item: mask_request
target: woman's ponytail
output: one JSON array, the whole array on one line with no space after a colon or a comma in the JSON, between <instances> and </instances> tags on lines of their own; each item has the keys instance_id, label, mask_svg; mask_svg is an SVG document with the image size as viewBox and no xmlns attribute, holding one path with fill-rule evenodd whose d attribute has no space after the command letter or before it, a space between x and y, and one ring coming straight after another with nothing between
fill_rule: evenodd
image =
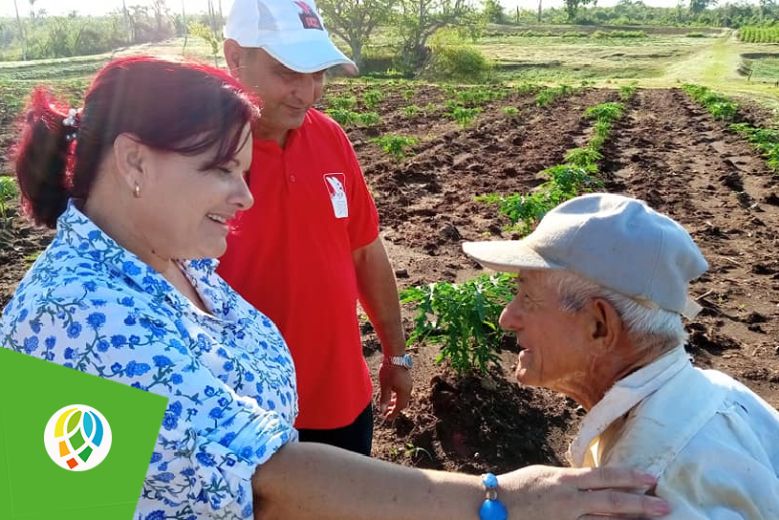
<instances>
[{"instance_id":1,"label":"woman's ponytail","mask_svg":"<svg viewBox=\"0 0 779 520\"><path fill-rule=\"evenodd\" d=\"M54 99L50 92L41 87L34 89L22 123L22 133L14 154L15 170L22 198L22 208L37 224L55 228L57 219L65 211L70 192L72 162L78 119Z\"/></svg>"}]
</instances>

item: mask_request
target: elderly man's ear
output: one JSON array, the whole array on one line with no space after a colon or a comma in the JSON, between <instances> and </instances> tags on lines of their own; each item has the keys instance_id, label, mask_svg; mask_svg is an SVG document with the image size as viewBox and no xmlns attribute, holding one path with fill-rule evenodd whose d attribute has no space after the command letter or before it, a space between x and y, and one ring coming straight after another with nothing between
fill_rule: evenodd
<instances>
[{"instance_id":1,"label":"elderly man's ear","mask_svg":"<svg viewBox=\"0 0 779 520\"><path fill-rule=\"evenodd\" d=\"M595 347L604 351L610 351L615 349L622 338L624 327L622 320L613 305L605 299L601 298L593 298L588 305L588 309L590 321L589 326L589 336Z\"/></svg>"}]
</instances>

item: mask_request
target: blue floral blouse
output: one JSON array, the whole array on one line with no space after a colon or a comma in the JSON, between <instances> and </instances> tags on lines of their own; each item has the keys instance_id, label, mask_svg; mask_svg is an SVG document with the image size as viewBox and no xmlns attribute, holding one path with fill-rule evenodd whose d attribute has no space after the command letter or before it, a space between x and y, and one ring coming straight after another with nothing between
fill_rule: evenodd
<instances>
[{"instance_id":1,"label":"blue floral blouse","mask_svg":"<svg viewBox=\"0 0 779 520\"><path fill-rule=\"evenodd\" d=\"M182 261L183 270L212 314L203 313L147 264L112 240L71 203L58 222L56 237L24 277L0 319L0 346L169 397L169 401L135 515L137 520L189 519L200 518L240 519L253 518L251 478L256 469L284 444L298 439L293 426L297 410L294 366L288 350L275 325L241 298L214 272L216 260Z\"/></svg>"}]
</instances>

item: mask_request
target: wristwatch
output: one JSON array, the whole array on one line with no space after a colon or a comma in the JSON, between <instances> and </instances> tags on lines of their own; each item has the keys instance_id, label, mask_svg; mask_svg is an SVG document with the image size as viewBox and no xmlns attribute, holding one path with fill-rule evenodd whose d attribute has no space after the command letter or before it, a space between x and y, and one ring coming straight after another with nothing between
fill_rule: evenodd
<instances>
[{"instance_id":1,"label":"wristwatch","mask_svg":"<svg viewBox=\"0 0 779 520\"><path fill-rule=\"evenodd\" d=\"M405 354L401 356L388 356L384 358L389 364L393 366L402 367L410 370L413 366L413 360L409 354Z\"/></svg>"}]
</instances>

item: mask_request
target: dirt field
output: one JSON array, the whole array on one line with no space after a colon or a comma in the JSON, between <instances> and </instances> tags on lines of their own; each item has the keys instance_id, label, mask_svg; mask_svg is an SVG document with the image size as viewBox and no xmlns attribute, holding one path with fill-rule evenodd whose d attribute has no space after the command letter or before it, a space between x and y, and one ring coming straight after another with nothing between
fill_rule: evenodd
<instances>
[{"instance_id":1,"label":"dirt field","mask_svg":"<svg viewBox=\"0 0 779 520\"><path fill-rule=\"evenodd\" d=\"M692 233L712 267L691 289L705 310L690 326L690 350L699 365L721 369L747 384L774 406L779 408L779 242L779 177L767 170L761 157L677 90L642 90L634 97L604 151L603 169L608 190L639 197L682 222ZM481 271L459 251L461 241L511 236L501 230L507 224L492 207L473 201L475 194L524 192L541 182L538 171L561 162L567 149L586 143L591 123L581 116L587 106L617 99L614 90L582 90L543 109L536 106L532 94L513 94L485 105L476 123L464 129L443 116L442 102L449 94L432 85L417 91L410 102L397 90L389 89L379 111L382 121L377 127L348 129L382 216L383 233L401 287L442 280L463 280ZM406 415L391 425L376 421L375 456L408 464L473 472L506 470L530 463L564 463L566 446L584 412L572 402L550 392L517 387L511 380L516 354L508 340L501 365L488 375L458 378L446 367L433 364L436 348L422 347L413 350L416 361L414 401ZM0 306L4 304L30 261L51 236L17 222L10 240L0 238ZM383 153L370 138L389 132L419 137L410 157L399 161ZM364 324L365 352L374 369L379 362L376 339L369 324ZM439 107L409 118L402 109L412 103ZM361 87L330 86L329 95L359 91ZM519 108L517 116L505 115L503 107Z\"/></svg>"}]
</instances>

